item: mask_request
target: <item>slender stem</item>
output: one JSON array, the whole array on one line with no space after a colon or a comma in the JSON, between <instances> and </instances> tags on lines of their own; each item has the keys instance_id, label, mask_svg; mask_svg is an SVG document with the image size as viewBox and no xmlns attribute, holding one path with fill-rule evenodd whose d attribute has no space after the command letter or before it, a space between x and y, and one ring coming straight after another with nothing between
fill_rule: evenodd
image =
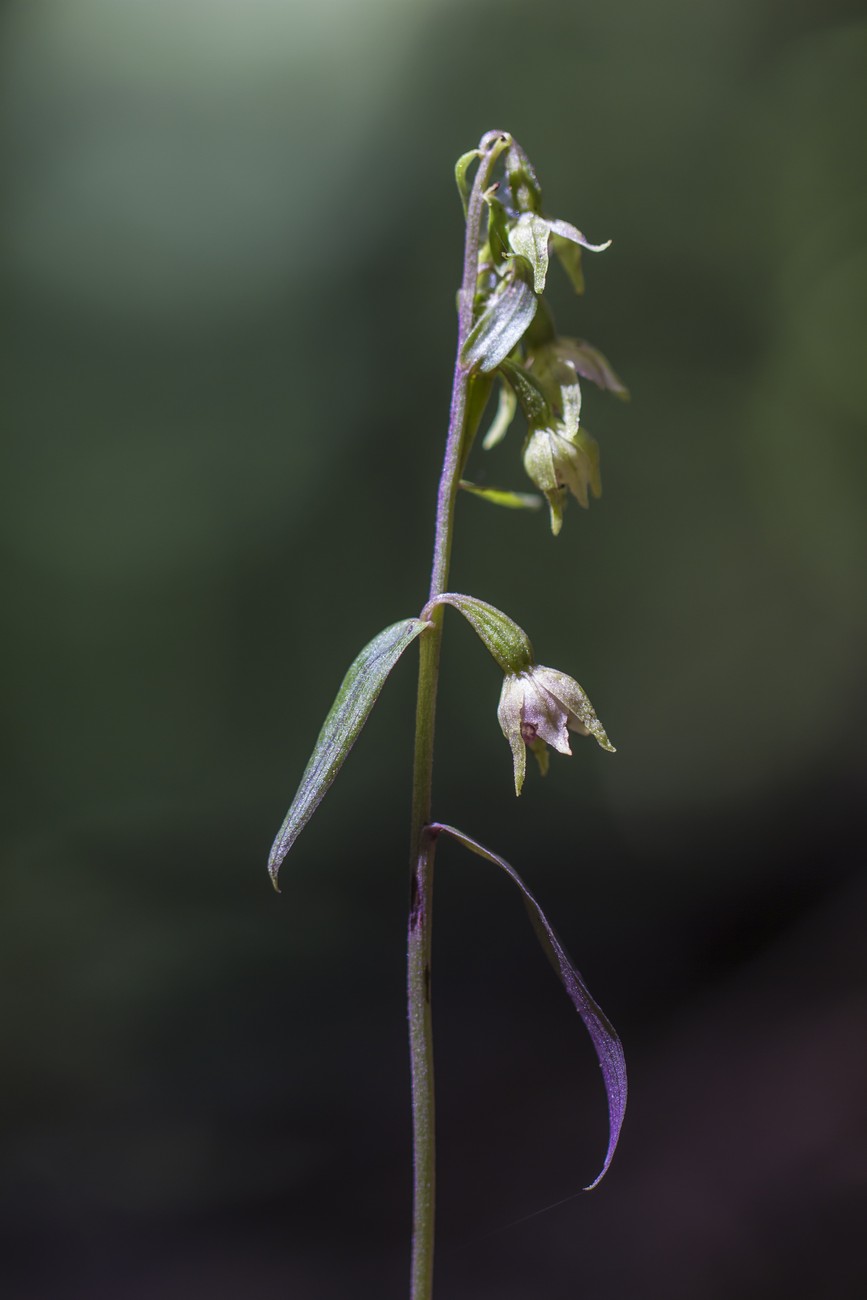
<instances>
[{"instance_id":1,"label":"slender stem","mask_svg":"<svg viewBox=\"0 0 867 1300\"><path fill-rule=\"evenodd\" d=\"M407 979L413 1124L414 1188L410 1300L432 1300L435 1211L435 1127L433 1049L430 992L432 899L436 836L430 832L435 716L444 608L435 606L430 616L431 627L420 637L420 661L415 736L410 857L411 879ZM447 589L453 530L454 511L463 454L464 430L471 370L462 363L462 351L472 326L485 195L495 163L511 138L500 132L489 132L479 144L480 160L468 205L462 284L459 297L458 339L447 442L439 486L430 596L433 600Z\"/></svg>"}]
</instances>

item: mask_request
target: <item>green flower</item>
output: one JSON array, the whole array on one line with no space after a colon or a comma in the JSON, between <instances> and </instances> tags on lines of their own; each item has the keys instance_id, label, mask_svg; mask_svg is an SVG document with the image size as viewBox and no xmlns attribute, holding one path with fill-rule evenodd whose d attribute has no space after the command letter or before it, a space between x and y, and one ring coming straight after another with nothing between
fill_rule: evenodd
<instances>
[{"instance_id":1,"label":"green flower","mask_svg":"<svg viewBox=\"0 0 867 1300\"><path fill-rule=\"evenodd\" d=\"M498 721L512 751L516 794L520 795L526 772L526 748L531 748L544 776L548 766L547 744L564 755L571 755L568 731L593 736L601 747L611 752L615 752L583 689L575 680L558 670L534 664L524 671L506 674L498 708Z\"/></svg>"},{"instance_id":2,"label":"green flower","mask_svg":"<svg viewBox=\"0 0 867 1300\"><path fill-rule=\"evenodd\" d=\"M544 494L549 504L552 533L558 534L562 526L564 498L568 490L585 509L589 506L588 488L597 499L601 494L601 481L598 444L584 429L577 429L571 435L566 431L566 427L558 424L553 427L538 428L531 431L524 449L524 467L531 480Z\"/></svg>"}]
</instances>

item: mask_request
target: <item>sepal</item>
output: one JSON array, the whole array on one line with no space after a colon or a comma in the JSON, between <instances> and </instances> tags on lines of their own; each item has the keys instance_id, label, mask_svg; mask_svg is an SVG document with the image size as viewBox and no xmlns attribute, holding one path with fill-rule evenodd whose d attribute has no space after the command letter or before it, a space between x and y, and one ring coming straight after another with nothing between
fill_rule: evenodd
<instances>
[{"instance_id":1,"label":"sepal","mask_svg":"<svg viewBox=\"0 0 867 1300\"><path fill-rule=\"evenodd\" d=\"M565 240L581 246L589 251L598 252L604 251L613 243L610 239L600 244L593 244L573 224L557 219L547 221L552 234Z\"/></svg>"},{"instance_id":2,"label":"sepal","mask_svg":"<svg viewBox=\"0 0 867 1300\"><path fill-rule=\"evenodd\" d=\"M551 351L580 376L593 382L601 389L609 391L624 400L629 400L629 391L620 379L607 359L599 350L582 340L560 337L550 344Z\"/></svg>"},{"instance_id":3,"label":"sepal","mask_svg":"<svg viewBox=\"0 0 867 1300\"><path fill-rule=\"evenodd\" d=\"M566 273L576 293L582 295L585 289L581 246L554 233L551 238L551 250L555 255Z\"/></svg>"},{"instance_id":4,"label":"sepal","mask_svg":"<svg viewBox=\"0 0 867 1300\"><path fill-rule=\"evenodd\" d=\"M534 291L538 296L544 292L549 260L548 246L550 223L534 212L521 213L517 221L513 223L508 232L508 240L513 252L527 259L533 269L534 279Z\"/></svg>"}]
</instances>

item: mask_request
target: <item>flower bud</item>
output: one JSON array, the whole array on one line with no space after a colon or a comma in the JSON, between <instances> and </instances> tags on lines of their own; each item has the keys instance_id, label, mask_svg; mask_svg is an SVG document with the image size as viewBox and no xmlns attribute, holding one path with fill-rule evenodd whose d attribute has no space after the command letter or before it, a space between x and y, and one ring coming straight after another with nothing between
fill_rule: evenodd
<instances>
[{"instance_id":1,"label":"flower bud","mask_svg":"<svg viewBox=\"0 0 867 1300\"><path fill-rule=\"evenodd\" d=\"M524 467L530 479L545 494L550 509L552 533L558 534L562 526L563 504L566 490L570 491L585 509L589 506L588 487L596 499L601 495L601 482L598 447L594 439L582 429L578 429L570 436L556 428L540 428L532 431L527 441L524 452Z\"/></svg>"}]
</instances>

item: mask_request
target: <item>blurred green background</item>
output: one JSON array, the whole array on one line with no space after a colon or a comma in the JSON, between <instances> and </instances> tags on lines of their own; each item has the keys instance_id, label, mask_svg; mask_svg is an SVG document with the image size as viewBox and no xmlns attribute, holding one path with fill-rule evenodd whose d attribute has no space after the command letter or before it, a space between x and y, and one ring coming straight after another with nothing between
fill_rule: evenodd
<instances>
[{"instance_id":1,"label":"blurred green background","mask_svg":"<svg viewBox=\"0 0 867 1300\"><path fill-rule=\"evenodd\" d=\"M625 1041L633 1092L619 1155L600 1191L501 1231L587 1183L605 1150L605 1107L592 1049L533 941L518 900L484 863L441 847L435 970L441 1145L439 1294L454 1300L863 1296L867 1165L863 833L867 354L867 183L862 162L867 26L861 4L820 0L578 0L319 0L18 0L1 11L5 436L2 445L5 791L2 882L2 1281L13 1300L397 1298L406 1292L410 1139L402 973L414 654L400 665L339 781L285 866L280 899L268 887L264 859L344 669L365 640L424 601L451 372L463 226L451 166L489 127L512 130L537 164L549 209L614 247L587 262L586 298L554 287L559 326L603 348L633 390L629 407L587 391L586 422L601 444L605 497L586 514L572 502L557 543L543 518L461 501L452 585L503 606L529 631L541 659L580 678L619 750L613 759L587 743L513 799L509 753L495 722L499 675L455 615L446 642L434 810L511 859L540 897ZM524 489L516 431L471 477Z\"/></svg>"}]
</instances>

